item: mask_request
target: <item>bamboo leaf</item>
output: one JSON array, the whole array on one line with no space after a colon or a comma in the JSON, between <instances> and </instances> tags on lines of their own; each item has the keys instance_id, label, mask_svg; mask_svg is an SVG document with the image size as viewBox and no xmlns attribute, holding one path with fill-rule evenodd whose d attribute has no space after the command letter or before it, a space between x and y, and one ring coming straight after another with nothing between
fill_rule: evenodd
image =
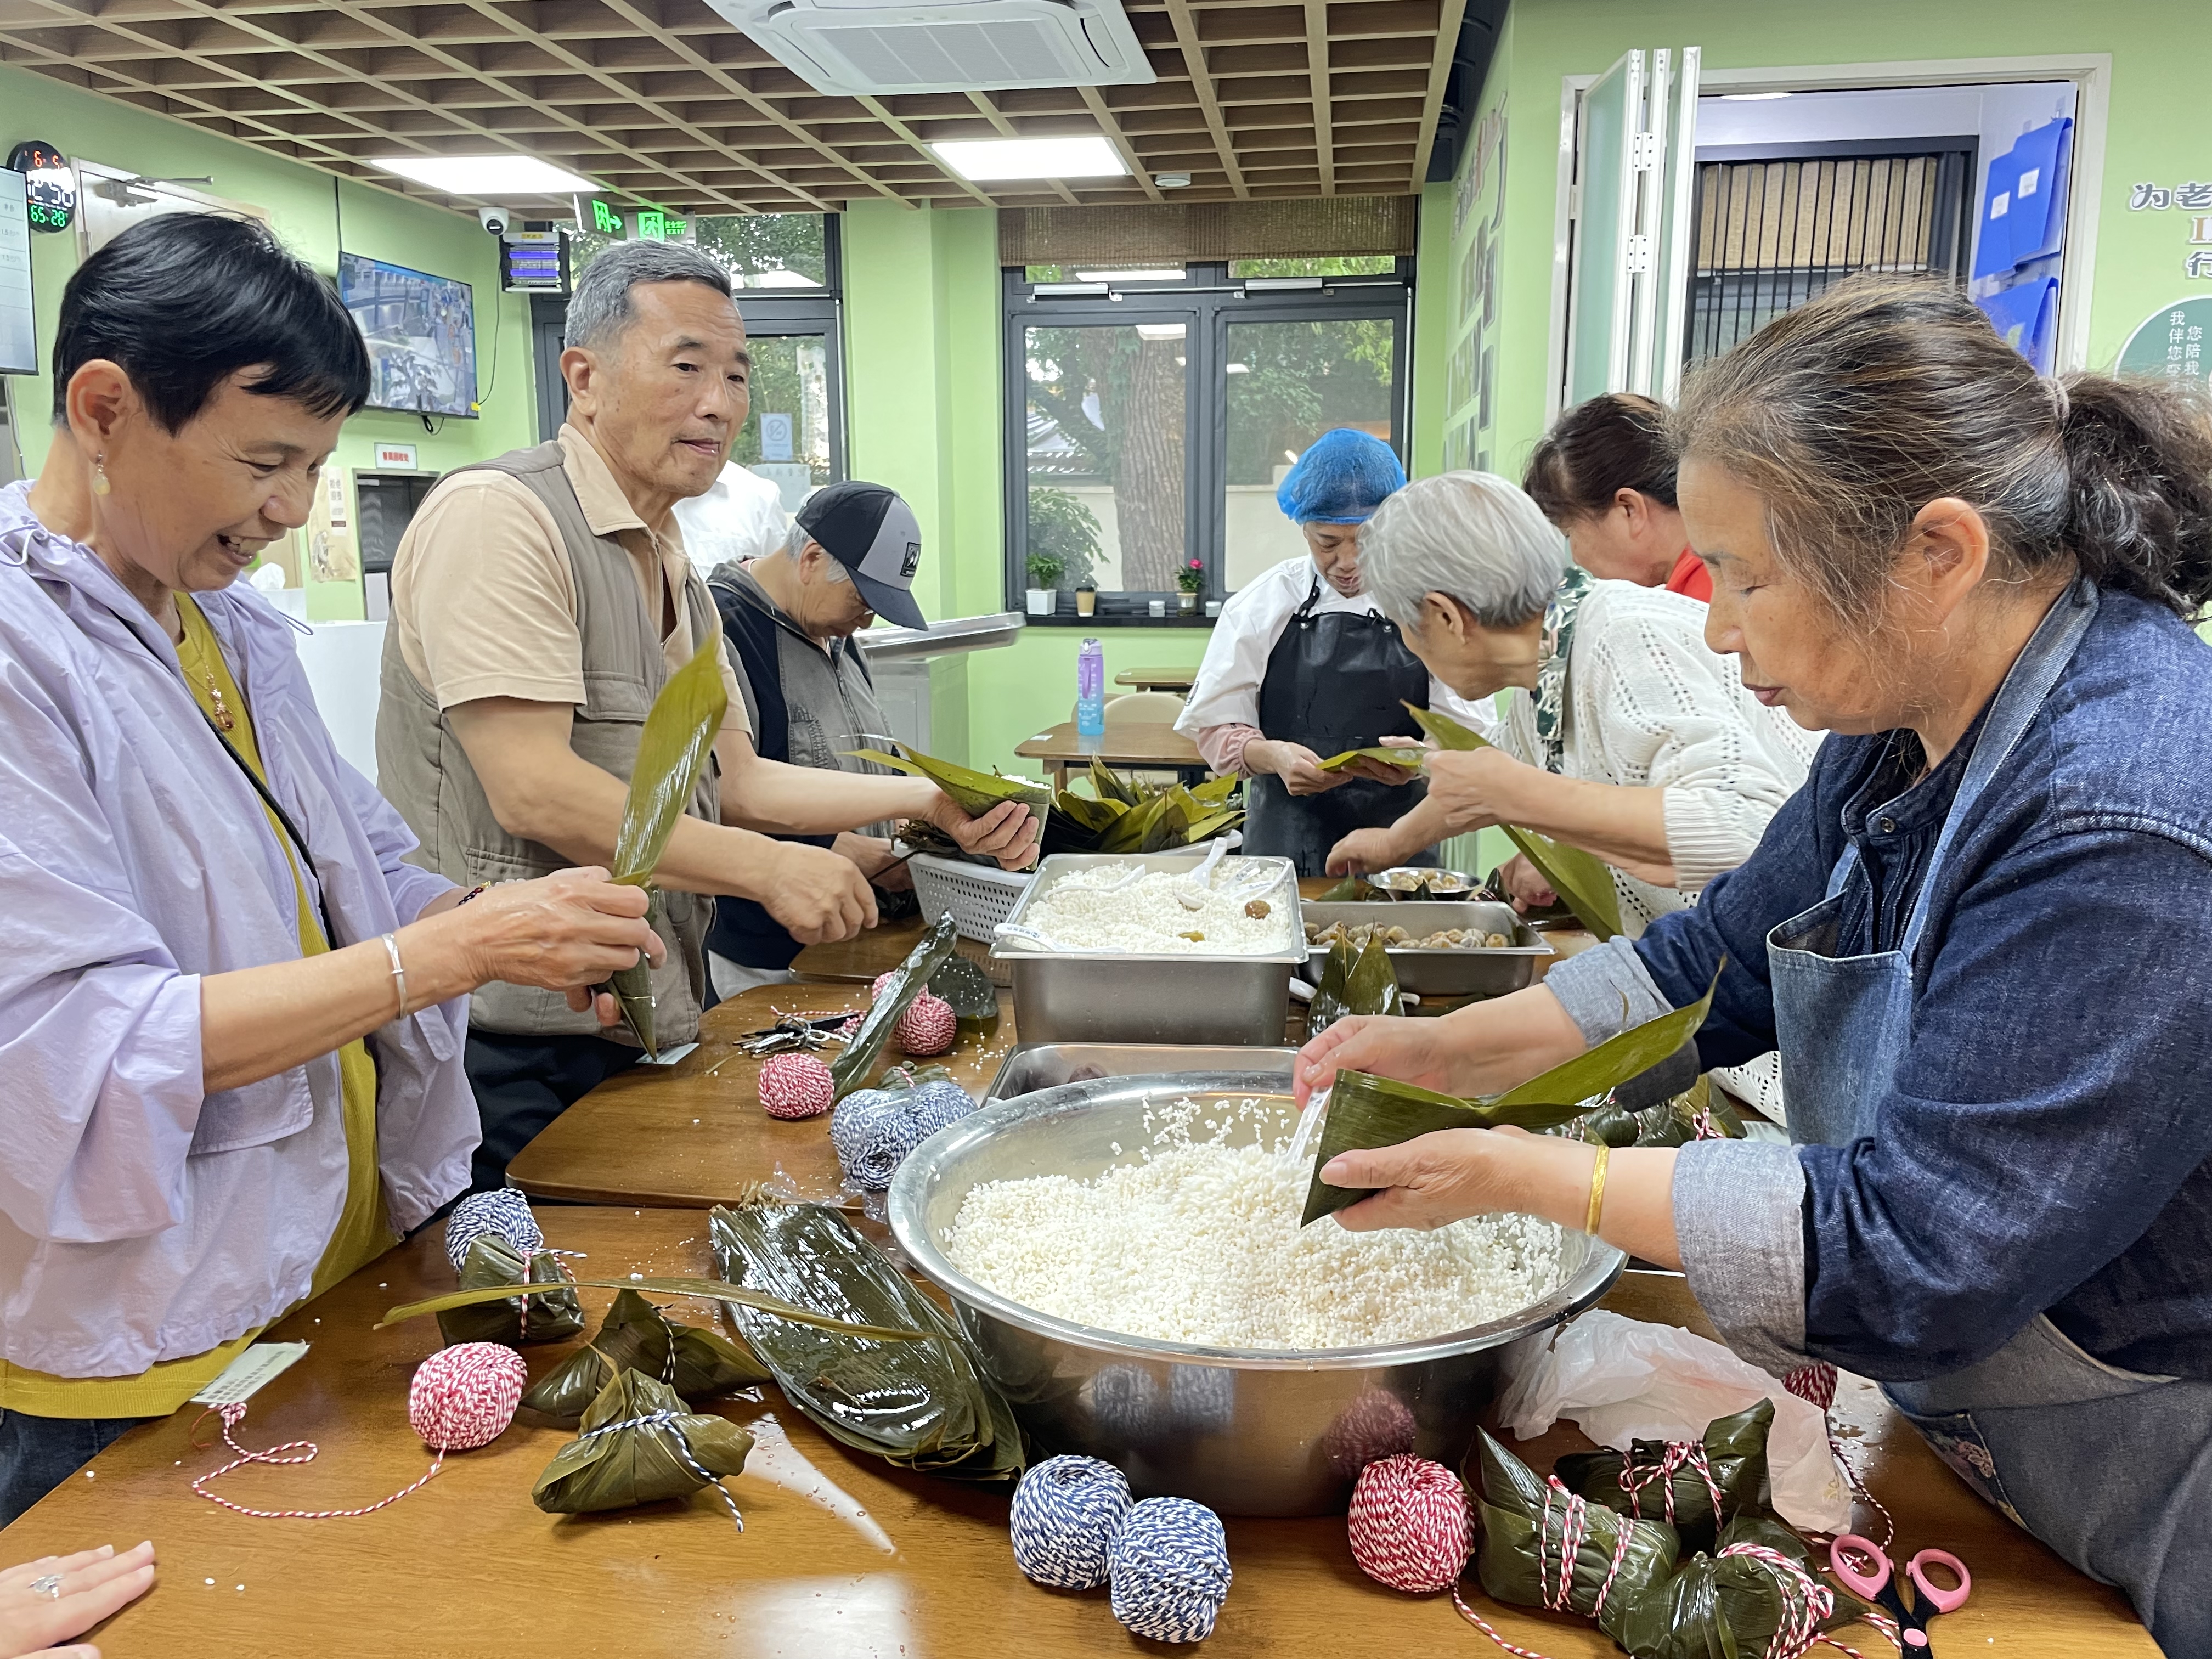
<instances>
[{"instance_id":1,"label":"bamboo leaf","mask_svg":"<svg viewBox=\"0 0 2212 1659\"><path fill-rule=\"evenodd\" d=\"M727 698L722 676L722 637L718 629L702 641L692 658L672 675L657 696L643 726L632 769L624 815L615 848L613 879L625 884L645 885L650 878L690 800L726 712Z\"/></svg>"},{"instance_id":2,"label":"bamboo leaf","mask_svg":"<svg viewBox=\"0 0 2212 1659\"><path fill-rule=\"evenodd\" d=\"M1133 807L1139 804L1138 793L1131 785L1103 763L1099 757L1092 756L1089 775L1094 793L1100 801L1115 800L1125 807Z\"/></svg>"},{"instance_id":3,"label":"bamboo leaf","mask_svg":"<svg viewBox=\"0 0 2212 1659\"><path fill-rule=\"evenodd\" d=\"M949 911L933 927L899 965L830 1067L837 1099L864 1084L904 1012L925 988L931 975L953 954L958 935L955 918Z\"/></svg>"},{"instance_id":4,"label":"bamboo leaf","mask_svg":"<svg viewBox=\"0 0 2212 1659\"><path fill-rule=\"evenodd\" d=\"M904 758L875 749L861 749L846 753L933 782L971 817L981 817L1009 799L1021 801L1042 819L1048 815L1054 793L1045 785L977 771L908 749Z\"/></svg>"},{"instance_id":5,"label":"bamboo leaf","mask_svg":"<svg viewBox=\"0 0 2212 1659\"><path fill-rule=\"evenodd\" d=\"M1320 1170L1340 1152L1393 1146L1440 1130L1513 1126L1534 1131L1553 1127L1578 1115L1583 1102L1609 1091L1668 1057L1702 1026L1711 1006L1719 971L1698 1001L1638 1025L1512 1089L1494 1096L1460 1099L1392 1079L1358 1072L1338 1073L1331 1093L1301 1226L1371 1195L1369 1190L1334 1187L1322 1179Z\"/></svg>"},{"instance_id":6,"label":"bamboo leaf","mask_svg":"<svg viewBox=\"0 0 2212 1659\"><path fill-rule=\"evenodd\" d=\"M532 1290L582 1287L701 1297L772 1314L807 1324L841 1330L850 1335L888 1340L912 1340L920 1334L910 1330L856 1324L811 1311L723 1281L694 1277L652 1277L619 1280L564 1279L548 1286L532 1285ZM460 1290L392 1308L371 1328L382 1329L415 1318L496 1300L519 1298L522 1287L511 1285Z\"/></svg>"},{"instance_id":7,"label":"bamboo leaf","mask_svg":"<svg viewBox=\"0 0 2212 1659\"><path fill-rule=\"evenodd\" d=\"M1504 824L1506 834L1589 932L1602 942L1622 932L1618 895L1609 867L1591 854L1529 830ZM1462 752L1495 746L1449 715L1405 704L1425 734L1444 750Z\"/></svg>"},{"instance_id":8,"label":"bamboo leaf","mask_svg":"<svg viewBox=\"0 0 2212 1659\"><path fill-rule=\"evenodd\" d=\"M1319 769L1328 772L1341 771L1356 761L1363 758L1414 772L1419 771L1424 764L1424 750L1418 748L1408 749L1387 746L1372 746L1346 750L1319 762Z\"/></svg>"}]
</instances>

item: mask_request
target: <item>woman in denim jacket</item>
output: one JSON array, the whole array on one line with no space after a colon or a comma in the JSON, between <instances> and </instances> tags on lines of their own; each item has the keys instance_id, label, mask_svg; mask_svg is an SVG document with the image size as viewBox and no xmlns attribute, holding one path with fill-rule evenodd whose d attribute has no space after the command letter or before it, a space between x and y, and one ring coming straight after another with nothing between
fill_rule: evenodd
<instances>
[{"instance_id":1,"label":"woman in denim jacket","mask_svg":"<svg viewBox=\"0 0 2212 1659\"><path fill-rule=\"evenodd\" d=\"M318 714L284 617L236 579L269 543L304 523L326 458L371 384L362 337L325 282L252 224L183 214L132 227L84 263L64 291L54 353L56 432L37 481L0 490L0 1524L9 1520L133 1423L181 1407L261 1328L388 1248L466 1186L477 1117L462 1067L468 992L495 978L568 991L580 1009L592 986L650 946L642 895L582 871L470 896L405 860L416 844L398 817L337 754ZM118 1580L108 1557L72 1566L43 1594L59 1606ZM0 1592L0 1651L19 1636Z\"/></svg>"},{"instance_id":2,"label":"woman in denim jacket","mask_svg":"<svg viewBox=\"0 0 2212 1659\"><path fill-rule=\"evenodd\" d=\"M2212 419L2177 389L2087 376L2040 380L1954 290L1863 276L1779 319L1691 380L1674 424L1685 522L1716 580L1707 636L1761 699L1834 733L1747 863L1710 884L1698 905L1562 964L1539 987L1437 1020L1345 1020L1306 1048L1300 1091L1344 1068L1379 1073L1461 1095L1503 1089L1719 981L1698 1047L1707 1067L1779 1051L1794 1146L1736 1140L1618 1152L1510 1132L1449 1132L1333 1161L1329 1182L1382 1191L1340 1215L1347 1227L1425 1226L1489 1210L1528 1211L1680 1268L1731 1348L1779 1376L1823 1361L1873 1377L1969 1484L2084 1571L2124 1589L2169 1654L2212 1654L2212 1126L2201 1060L2212 969L2212 654L2188 625L2212 595Z\"/></svg>"}]
</instances>

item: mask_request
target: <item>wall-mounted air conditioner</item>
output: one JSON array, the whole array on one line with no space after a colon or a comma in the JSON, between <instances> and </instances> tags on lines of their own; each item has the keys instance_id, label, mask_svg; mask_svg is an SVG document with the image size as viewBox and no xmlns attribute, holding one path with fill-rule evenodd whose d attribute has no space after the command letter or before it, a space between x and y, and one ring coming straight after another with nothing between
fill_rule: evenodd
<instances>
[{"instance_id":1,"label":"wall-mounted air conditioner","mask_svg":"<svg viewBox=\"0 0 2212 1659\"><path fill-rule=\"evenodd\" d=\"M926 5L877 3L872 0L708 0L712 8L818 90L825 93L876 95L1153 82L1156 77L1117 0L950 0Z\"/></svg>"}]
</instances>

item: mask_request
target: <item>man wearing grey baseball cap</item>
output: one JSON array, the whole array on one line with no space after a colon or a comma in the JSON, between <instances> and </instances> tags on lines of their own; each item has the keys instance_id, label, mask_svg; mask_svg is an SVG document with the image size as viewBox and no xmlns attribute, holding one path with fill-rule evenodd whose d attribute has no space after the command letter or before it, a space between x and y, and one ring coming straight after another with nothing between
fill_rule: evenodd
<instances>
[{"instance_id":1,"label":"man wearing grey baseball cap","mask_svg":"<svg viewBox=\"0 0 2212 1659\"><path fill-rule=\"evenodd\" d=\"M881 772L884 768L852 757L852 750L880 744L887 729L865 659L852 638L878 614L903 627L925 628L927 622L910 592L921 553L920 526L911 508L895 491L876 483L849 480L818 489L802 506L781 549L763 558L723 564L709 580L760 757L829 771ZM708 943L709 968L717 993L726 997L759 984L785 981L801 943L759 902L732 897L721 900ZM911 886L905 866L894 864L890 823L830 836L799 837L848 857L872 884L890 892Z\"/></svg>"}]
</instances>

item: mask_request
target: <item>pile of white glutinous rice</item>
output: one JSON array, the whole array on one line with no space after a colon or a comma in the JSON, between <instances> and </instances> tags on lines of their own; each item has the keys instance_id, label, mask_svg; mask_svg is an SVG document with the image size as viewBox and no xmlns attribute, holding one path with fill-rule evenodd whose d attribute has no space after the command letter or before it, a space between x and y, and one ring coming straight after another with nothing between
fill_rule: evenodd
<instances>
[{"instance_id":1,"label":"pile of white glutinous rice","mask_svg":"<svg viewBox=\"0 0 2212 1659\"><path fill-rule=\"evenodd\" d=\"M1190 1127L1200 1109L1186 1098L1146 1115L1152 1143L1136 1161L1085 1181L1050 1176L982 1183L969 1192L944 1243L960 1271L1005 1297L1063 1319L1126 1334L1212 1347L1306 1350L1362 1346L1424 1340L1487 1322L1534 1304L1554 1290L1560 1274L1560 1230L1533 1217L1506 1215L1468 1219L1434 1231L1347 1232L1329 1218L1299 1228L1311 1167L1282 1149L1223 1144L1237 1120L1257 1121L1260 1103L1246 1103L1222 1118L1209 1139L1194 1139Z\"/></svg>"},{"instance_id":2,"label":"pile of white glutinous rice","mask_svg":"<svg viewBox=\"0 0 2212 1659\"><path fill-rule=\"evenodd\" d=\"M1274 883L1255 898L1253 889L1215 878L1216 885L1201 889L1188 872L1150 872L1136 878L1135 866L1108 864L1073 871L1030 902L1021 919L1062 946L1072 950L1151 954L1274 955L1289 950L1298 913L1295 901L1285 902L1285 884Z\"/></svg>"}]
</instances>

